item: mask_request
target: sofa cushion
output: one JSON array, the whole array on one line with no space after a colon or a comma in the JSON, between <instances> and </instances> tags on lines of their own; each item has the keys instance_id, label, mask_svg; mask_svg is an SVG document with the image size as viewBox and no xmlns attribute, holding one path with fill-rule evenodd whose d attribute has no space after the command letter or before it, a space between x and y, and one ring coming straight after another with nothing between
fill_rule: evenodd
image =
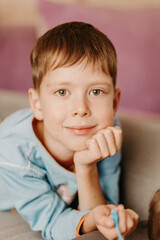
<instances>
[{"instance_id":1,"label":"sofa cushion","mask_svg":"<svg viewBox=\"0 0 160 240\"><path fill-rule=\"evenodd\" d=\"M3 240L25 240L30 240L28 239L35 240L42 240L42 238L40 232L33 232L30 228L28 224L24 221L18 213L14 212L9 212L0 212L0 239Z\"/></svg>"},{"instance_id":2,"label":"sofa cushion","mask_svg":"<svg viewBox=\"0 0 160 240\"><path fill-rule=\"evenodd\" d=\"M29 226L20 216L17 212L0 212L0 223L1 221L0 228L0 239L3 240L29 240L29 239L34 240L42 240L41 233L32 231ZM148 240L147 234L146 221L142 221L144 222L140 222L137 228L131 235L126 238L126 240ZM74 239L81 240L106 240L106 238L98 231L94 231L87 234L85 234L79 237Z\"/></svg>"},{"instance_id":3,"label":"sofa cushion","mask_svg":"<svg viewBox=\"0 0 160 240\"><path fill-rule=\"evenodd\" d=\"M160 185L160 115L149 116L145 114L133 113L128 114L123 112L123 114L121 113L119 117L122 125L123 133L122 163L121 186L120 185L121 193L121 200L125 205L125 207L130 208L136 211L139 215L141 220L148 219L148 212L149 204L153 195Z\"/></svg>"},{"instance_id":4,"label":"sofa cushion","mask_svg":"<svg viewBox=\"0 0 160 240\"><path fill-rule=\"evenodd\" d=\"M122 96L120 106L132 109L137 109L160 112L160 93L159 95L160 83L159 79L160 73L160 69L158 64L160 53L160 28L157 27L160 22L160 8L154 9L145 8L130 10L119 10L96 7L91 7L84 5L55 4L44 0L39 0L39 6L40 12L46 24L46 30L55 26L55 25L70 21L83 21L88 22L99 28L102 31L111 39L115 46L118 54L118 85L122 90Z\"/></svg>"},{"instance_id":5,"label":"sofa cushion","mask_svg":"<svg viewBox=\"0 0 160 240\"><path fill-rule=\"evenodd\" d=\"M129 240L148 240L147 227L147 221L140 221L135 231L127 237L124 239ZM106 238L98 231L93 231L93 232L85 234L79 237L80 238L76 238L73 240L77 239L78 240L106 240Z\"/></svg>"},{"instance_id":6,"label":"sofa cushion","mask_svg":"<svg viewBox=\"0 0 160 240\"><path fill-rule=\"evenodd\" d=\"M6 118L8 116L14 112L23 108L29 107L29 102L27 93L17 92L19 91L4 90L0 89L0 122Z\"/></svg>"}]
</instances>

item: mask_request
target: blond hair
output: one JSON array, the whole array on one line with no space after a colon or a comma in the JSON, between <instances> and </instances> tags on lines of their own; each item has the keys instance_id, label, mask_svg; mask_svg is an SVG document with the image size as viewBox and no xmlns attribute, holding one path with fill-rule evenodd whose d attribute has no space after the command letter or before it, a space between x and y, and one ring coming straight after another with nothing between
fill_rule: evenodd
<instances>
[{"instance_id":1,"label":"blond hair","mask_svg":"<svg viewBox=\"0 0 160 240\"><path fill-rule=\"evenodd\" d=\"M115 48L107 36L97 29L90 24L85 23L81 22L70 22L59 25L52 29L48 31L42 36L37 40L36 44L31 51L30 60L32 68L32 73L34 88L39 89L43 78L49 70L53 70L60 67L67 66L71 66L84 60L87 60L87 63L100 63L103 71L112 78L114 87L116 83L117 67L117 60Z\"/></svg>"},{"instance_id":2,"label":"blond hair","mask_svg":"<svg viewBox=\"0 0 160 240\"><path fill-rule=\"evenodd\" d=\"M150 240L160 240L160 189L158 189L154 195L150 203L149 208L148 227L148 235Z\"/></svg>"}]
</instances>

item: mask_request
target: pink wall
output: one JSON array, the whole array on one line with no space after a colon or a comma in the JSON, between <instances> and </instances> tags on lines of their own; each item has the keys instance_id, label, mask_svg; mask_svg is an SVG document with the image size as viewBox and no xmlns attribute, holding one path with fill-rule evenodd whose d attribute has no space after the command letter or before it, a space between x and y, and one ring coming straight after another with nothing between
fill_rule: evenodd
<instances>
[{"instance_id":1,"label":"pink wall","mask_svg":"<svg viewBox=\"0 0 160 240\"><path fill-rule=\"evenodd\" d=\"M160 9L147 8L130 10L111 10L103 8L98 8L73 5L55 4L41 0L39 4L39 11L46 24L46 30L60 23L68 21L85 21L93 24L102 31L107 34L114 44L116 48L118 56L118 71L117 86L122 89L122 96L120 106L130 109L136 109L155 112L160 112L160 82L159 78L160 74L159 62L160 50L160 28L158 27L160 24ZM35 29L33 28L16 28L14 29L0 29L0 46L1 50L0 61L0 70L1 74L0 85L1 88L10 89L21 91L27 91L32 84L30 67L28 58L30 51L36 40Z\"/></svg>"}]
</instances>

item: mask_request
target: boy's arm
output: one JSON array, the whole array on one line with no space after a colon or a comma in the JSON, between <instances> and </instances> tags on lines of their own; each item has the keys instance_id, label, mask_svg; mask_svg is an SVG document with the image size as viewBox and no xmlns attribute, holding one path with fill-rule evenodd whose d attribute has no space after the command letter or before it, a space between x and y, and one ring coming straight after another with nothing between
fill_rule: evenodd
<instances>
[{"instance_id":1,"label":"boy's arm","mask_svg":"<svg viewBox=\"0 0 160 240\"><path fill-rule=\"evenodd\" d=\"M5 184L7 190L15 208L17 211L26 221L34 231L41 231L44 239L72 239L76 236L76 232L78 224L85 214L89 212L88 210L80 211L75 210L68 207L65 203L57 194L52 188L49 184L46 178L44 170L40 168L26 165L21 165L16 162L15 164L7 161L3 161L0 153L0 178ZM0 209L2 209L1 205Z\"/></svg>"},{"instance_id":2,"label":"boy's arm","mask_svg":"<svg viewBox=\"0 0 160 240\"><path fill-rule=\"evenodd\" d=\"M74 158L75 167L77 176L78 189L79 201L79 206L80 210L87 209L92 209L97 206L103 204L107 203L101 189L98 172L96 163L107 157L112 156L119 150L121 146L122 136L122 130L118 127L109 127L100 131L91 138L87 143L88 149L80 152L76 152Z\"/></svg>"},{"instance_id":3,"label":"boy's arm","mask_svg":"<svg viewBox=\"0 0 160 240\"><path fill-rule=\"evenodd\" d=\"M93 209L95 206L103 204L107 204L107 202L103 194L100 184L96 163L95 163L86 168L80 167L76 165L75 167L76 169L77 180L78 188L79 208L80 210L89 209Z\"/></svg>"}]
</instances>

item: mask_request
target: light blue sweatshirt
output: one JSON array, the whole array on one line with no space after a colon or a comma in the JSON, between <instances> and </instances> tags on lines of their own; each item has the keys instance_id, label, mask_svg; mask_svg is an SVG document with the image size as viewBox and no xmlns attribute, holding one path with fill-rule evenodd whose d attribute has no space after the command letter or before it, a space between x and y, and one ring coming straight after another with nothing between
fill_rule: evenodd
<instances>
[{"instance_id":1,"label":"light blue sweatshirt","mask_svg":"<svg viewBox=\"0 0 160 240\"><path fill-rule=\"evenodd\" d=\"M58 164L45 149L37 138L32 128L33 114L30 109L24 109L15 113L9 117L0 124L0 210L7 210L15 207L19 213L26 221L34 231L41 231L43 239L66 240L75 238L77 226L81 219L89 210L80 211L70 208L68 204L72 202L77 192L77 185L76 174L67 170ZM120 152L112 157L106 158L97 164L98 168L101 186L106 199L111 203L117 204L119 194L118 185L120 170ZM114 125L118 125L116 119Z\"/></svg>"}]
</instances>

